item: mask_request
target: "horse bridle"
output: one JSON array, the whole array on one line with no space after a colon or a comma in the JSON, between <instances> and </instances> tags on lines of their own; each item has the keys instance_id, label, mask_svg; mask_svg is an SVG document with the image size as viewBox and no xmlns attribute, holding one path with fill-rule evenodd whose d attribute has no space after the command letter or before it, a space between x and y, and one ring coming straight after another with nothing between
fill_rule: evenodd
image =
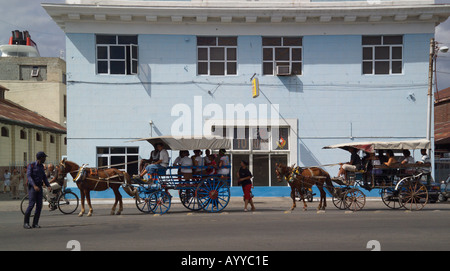
<instances>
[{"instance_id":1,"label":"horse bridle","mask_svg":"<svg viewBox=\"0 0 450 271\"><path fill-rule=\"evenodd\" d=\"M277 181L280 182L284 179L282 178L286 179L286 175L282 175L281 171L280 170L281 167L279 166L277 166L275 170L276 172L277 177ZM286 168L288 168L287 165Z\"/></svg>"}]
</instances>

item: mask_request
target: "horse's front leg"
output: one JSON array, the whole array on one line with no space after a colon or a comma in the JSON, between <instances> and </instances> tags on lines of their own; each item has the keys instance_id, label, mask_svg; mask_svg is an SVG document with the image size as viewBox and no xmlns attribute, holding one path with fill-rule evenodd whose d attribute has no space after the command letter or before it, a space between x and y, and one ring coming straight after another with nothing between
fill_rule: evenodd
<instances>
[{"instance_id":1,"label":"horse's front leg","mask_svg":"<svg viewBox=\"0 0 450 271\"><path fill-rule=\"evenodd\" d=\"M84 215L85 211L85 194L83 189L80 189L81 205L81 210L79 214L78 213L78 217L82 217Z\"/></svg>"},{"instance_id":2,"label":"horse's front leg","mask_svg":"<svg viewBox=\"0 0 450 271\"><path fill-rule=\"evenodd\" d=\"M291 190L291 197L293 201L293 206L292 204L291 211L293 211L296 207L295 194L295 190L293 187Z\"/></svg>"},{"instance_id":3,"label":"horse's front leg","mask_svg":"<svg viewBox=\"0 0 450 271\"><path fill-rule=\"evenodd\" d=\"M303 193L299 192L299 194L301 198L301 200L302 200L304 205L303 210L303 211L307 211L307 204L304 196Z\"/></svg>"},{"instance_id":4,"label":"horse's front leg","mask_svg":"<svg viewBox=\"0 0 450 271\"><path fill-rule=\"evenodd\" d=\"M92 216L93 210L90 197L90 191L87 191L86 196L87 202L89 207L89 211L87 216L89 217Z\"/></svg>"}]
</instances>

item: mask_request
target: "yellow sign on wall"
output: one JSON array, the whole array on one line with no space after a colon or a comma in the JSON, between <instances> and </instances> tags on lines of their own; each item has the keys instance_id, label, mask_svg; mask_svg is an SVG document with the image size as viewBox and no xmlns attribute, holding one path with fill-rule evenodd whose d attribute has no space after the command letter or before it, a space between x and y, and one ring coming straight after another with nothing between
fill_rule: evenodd
<instances>
[{"instance_id":1,"label":"yellow sign on wall","mask_svg":"<svg viewBox=\"0 0 450 271\"><path fill-rule=\"evenodd\" d=\"M254 98L255 98L259 96L259 82L258 78L254 78L252 81L253 99Z\"/></svg>"}]
</instances>

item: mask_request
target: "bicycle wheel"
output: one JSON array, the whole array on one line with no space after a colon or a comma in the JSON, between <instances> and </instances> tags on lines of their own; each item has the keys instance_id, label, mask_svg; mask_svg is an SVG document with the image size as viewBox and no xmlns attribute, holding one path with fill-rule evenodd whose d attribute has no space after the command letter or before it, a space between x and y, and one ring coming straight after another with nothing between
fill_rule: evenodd
<instances>
[{"instance_id":1,"label":"bicycle wheel","mask_svg":"<svg viewBox=\"0 0 450 271\"><path fill-rule=\"evenodd\" d=\"M25 195L21 202L20 208L23 215L25 215L25 213L29 205L29 199L28 195ZM33 212L31 215L32 216L34 216Z\"/></svg>"},{"instance_id":2,"label":"bicycle wheel","mask_svg":"<svg viewBox=\"0 0 450 271\"><path fill-rule=\"evenodd\" d=\"M74 193L70 191L63 191L57 200L57 206L60 211L64 214L70 214L74 213L77 209L79 205L79 200L78 196Z\"/></svg>"}]
</instances>

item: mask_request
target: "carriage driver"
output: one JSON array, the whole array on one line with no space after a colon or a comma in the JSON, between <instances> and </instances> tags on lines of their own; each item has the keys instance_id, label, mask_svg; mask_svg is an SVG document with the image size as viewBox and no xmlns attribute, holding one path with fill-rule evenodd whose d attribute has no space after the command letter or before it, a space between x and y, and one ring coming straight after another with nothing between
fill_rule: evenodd
<instances>
[{"instance_id":1,"label":"carriage driver","mask_svg":"<svg viewBox=\"0 0 450 271\"><path fill-rule=\"evenodd\" d=\"M361 159L358 154L358 150L355 148L351 148L348 150L352 153L351 154L350 162L343 164L339 164L342 166L341 167L338 174L338 178L342 179L343 178L342 176L343 174L346 181L347 177L347 172L356 172L361 166Z\"/></svg>"},{"instance_id":2,"label":"carriage driver","mask_svg":"<svg viewBox=\"0 0 450 271\"><path fill-rule=\"evenodd\" d=\"M168 165L169 165L169 156L167 150L164 149L163 144L159 143L156 144L156 148L158 151L158 156L153 158L155 159L153 163L149 165L141 172L140 177L142 178L146 173L151 174L160 172L162 170L166 170Z\"/></svg>"}]
</instances>

